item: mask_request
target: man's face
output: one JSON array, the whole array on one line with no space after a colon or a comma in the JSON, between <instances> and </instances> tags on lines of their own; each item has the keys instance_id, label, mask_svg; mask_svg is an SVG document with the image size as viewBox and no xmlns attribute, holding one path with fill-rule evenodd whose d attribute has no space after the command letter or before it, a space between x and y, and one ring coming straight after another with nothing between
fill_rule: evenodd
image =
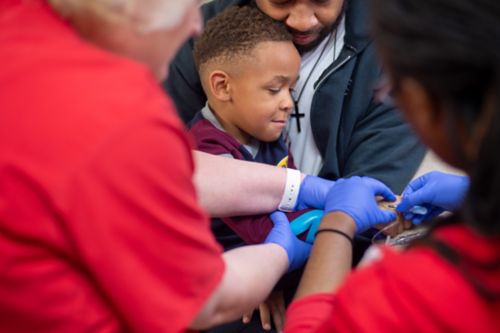
<instances>
[{"instance_id":1,"label":"man's face","mask_svg":"<svg viewBox=\"0 0 500 333\"><path fill-rule=\"evenodd\" d=\"M284 22L293 36L294 43L300 52L306 52L312 49L320 43L323 39L333 28L342 12L345 0L255 0L258 7L269 16L277 20Z\"/></svg>"}]
</instances>

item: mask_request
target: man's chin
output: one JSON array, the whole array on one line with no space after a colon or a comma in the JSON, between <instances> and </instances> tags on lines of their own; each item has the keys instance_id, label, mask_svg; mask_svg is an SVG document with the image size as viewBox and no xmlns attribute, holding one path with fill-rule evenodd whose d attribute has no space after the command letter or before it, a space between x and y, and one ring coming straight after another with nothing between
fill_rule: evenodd
<instances>
[{"instance_id":1,"label":"man's chin","mask_svg":"<svg viewBox=\"0 0 500 333\"><path fill-rule=\"evenodd\" d=\"M301 55L302 54L308 52L312 50L318 46L328 35L330 31L331 30L328 30L324 29L318 36L317 38L308 43L297 43L295 42L294 44Z\"/></svg>"},{"instance_id":2,"label":"man's chin","mask_svg":"<svg viewBox=\"0 0 500 333\"><path fill-rule=\"evenodd\" d=\"M321 39L319 38L314 41L310 43L306 44L302 44L294 43L295 46L299 53L302 54L306 53L312 50L321 43Z\"/></svg>"}]
</instances>

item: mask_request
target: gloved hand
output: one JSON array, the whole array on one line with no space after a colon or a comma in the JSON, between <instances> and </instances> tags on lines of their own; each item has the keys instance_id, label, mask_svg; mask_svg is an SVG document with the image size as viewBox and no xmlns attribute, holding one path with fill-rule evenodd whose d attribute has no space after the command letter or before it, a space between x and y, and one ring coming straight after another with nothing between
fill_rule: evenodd
<instances>
[{"instance_id":1,"label":"gloved hand","mask_svg":"<svg viewBox=\"0 0 500 333\"><path fill-rule=\"evenodd\" d=\"M354 177L337 180L335 184L328 194L325 206L325 213L333 211L341 211L351 216L354 220L356 224L356 232L359 233L377 224L387 223L395 220L397 217L395 213L390 211L380 209L377 203L376 196L381 196L388 201L393 201L397 198L388 187L379 181L368 177Z\"/></svg>"},{"instance_id":2,"label":"gloved hand","mask_svg":"<svg viewBox=\"0 0 500 333\"><path fill-rule=\"evenodd\" d=\"M466 176L459 176L436 171L425 174L414 180L407 186L402 195L402 199L400 203L397 207L397 211L402 212L406 219L412 220L412 223L417 224L430 219L446 210L451 211L459 207L464 199L469 186L469 178ZM428 213L424 215L418 215L412 214L409 210L416 205L422 205L428 209Z\"/></svg>"},{"instance_id":3,"label":"gloved hand","mask_svg":"<svg viewBox=\"0 0 500 333\"><path fill-rule=\"evenodd\" d=\"M276 211L270 215L270 217L274 224L274 226L263 243L274 243L284 248L287 253L289 264L288 272L292 271L302 266L307 260L311 252L312 245L298 239L292 232L289 221L284 213L279 211Z\"/></svg>"},{"instance_id":4,"label":"gloved hand","mask_svg":"<svg viewBox=\"0 0 500 333\"><path fill-rule=\"evenodd\" d=\"M295 211L309 208L324 209L326 197L328 193L331 188L335 183L334 181L327 180L316 176L306 175L302 181L299 194L297 199L297 203L295 207Z\"/></svg>"}]
</instances>

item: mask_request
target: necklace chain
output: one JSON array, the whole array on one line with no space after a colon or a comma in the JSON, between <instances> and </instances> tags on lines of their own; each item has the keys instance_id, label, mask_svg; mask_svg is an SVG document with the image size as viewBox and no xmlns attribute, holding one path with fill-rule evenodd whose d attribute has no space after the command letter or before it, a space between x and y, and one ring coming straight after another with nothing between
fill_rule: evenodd
<instances>
[{"instance_id":1,"label":"necklace chain","mask_svg":"<svg viewBox=\"0 0 500 333\"><path fill-rule=\"evenodd\" d=\"M296 99L294 99L294 113L290 116L296 117L297 125L297 132L301 133L300 118L305 116L305 114L300 114L298 108L298 104L312 75L319 63L329 44L333 35L334 38L333 55L334 60L336 55L337 31L337 28L334 33L330 33L330 34L312 68L309 72L300 91Z\"/></svg>"}]
</instances>

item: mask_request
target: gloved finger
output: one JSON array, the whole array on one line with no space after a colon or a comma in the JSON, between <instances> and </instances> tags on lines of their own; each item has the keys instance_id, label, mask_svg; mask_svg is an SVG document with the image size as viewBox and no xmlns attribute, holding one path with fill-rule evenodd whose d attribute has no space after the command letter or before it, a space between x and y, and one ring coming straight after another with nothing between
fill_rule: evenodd
<instances>
[{"instance_id":1,"label":"gloved finger","mask_svg":"<svg viewBox=\"0 0 500 333\"><path fill-rule=\"evenodd\" d=\"M412 193L413 192L417 191L423 187L427 183L428 179L428 174L425 174L411 181L407 186L405 190L404 192L403 190L403 195Z\"/></svg>"},{"instance_id":2,"label":"gloved finger","mask_svg":"<svg viewBox=\"0 0 500 333\"><path fill-rule=\"evenodd\" d=\"M365 183L369 185L374 192L374 195L378 195L382 196L385 200L390 201L395 201L396 197L394 193L387 186L381 182L375 179L371 178L365 178Z\"/></svg>"},{"instance_id":3,"label":"gloved finger","mask_svg":"<svg viewBox=\"0 0 500 333\"><path fill-rule=\"evenodd\" d=\"M397 205L396 210L399 212L406 212L414 206L417 205L423 205L429 203L428 195L427 191L419 190L407 195L403 196L401 202Z\"/></svg>"},{"instance_id":4,"label":"gloved finger","mask_svg":"<svg viewBox=\"0 0 500 333\"><path fill-rule=\"evenodd\" d=\"M340 184L344 182L348 179L351 179L349 178L340 178L335 181L337 182L335 183ZM352 178L354 178L353 176Z\"/></svg>"},{"instance_id":5,"label":"gloved finger","mask_svg":"<svg viewBox=\"0 0 500 333\"><path fill-rule=\"evenodd\" d=\"M401 194L401 196L402 198L414 192L414 191L408 184L407 186L403 191Z\"/></svg>"},{"instance_id":6,"label":"gloved finger","mask_svg":"<svg viewBox=\"0 0 500 333\"><path fill-rule=\"evenodd\" d=\"M408 214L412 214L407 212L413 205L410 199L411 194L405 194L407 195L403 195L400 202L396 207L396 211L401 213ZM406 219L411 219L412 218L408 218ZM405 217L406 218L406 214Z\"/></svg>"},{"instance_id":7,"label":"gloved finger","mask_svg":"<svg viewBox=\"0 0 500 333\"><path fill-rule=\"evenodd\" d=\"M414 217L414 214L412 213L404 213L403 215L405 220L412 221Z\"/></svg>"},{"instance_id":8,"label":"gloved finger","mask_svg":"<svg viewBox=\"0 0 500 333\"><path fill-rule=\"evenodd\" d=\"M287 217L283 212L280 211L276 211L272 213L271 212L270 217L274 224L274 226L284 225L285 224L289 224L289 221Z\"/></svg>"},{"instance_id":9,"label":"gloved finger","mask_svg":"<svg viewBox=\"0 0 500 333\"><path fill-rule=\"evenodd\" d=\"M381 210L380 213L381 213L379 219L381 219L374 224L386 224L390 222L394 221L397 219L397 215L393 212L384 210Z\"/></svg>"},{"instance_id":10,"label":"gloved finger","mask_svg":"<svg viewBox=\"0 0 500 333\"><path fill-rule=\"evenodd\" d=\"M270 316L271 316L269 307L267 303L261 303L259 306L259 310L261 323L264 330L268 331L271 330L271 320Z\"/></svg>"},{"instance_id":11,"label":"gloved finger","mask_svg":"<svg viewBox=\"0 0 500 333\"><path fill-rule=\"evenodd\" d=\"M433 219L434 218L441 214L444 210L442 208L435 206L431 208L427 215L427 220Z\"/></svg>"},{"instance_id":12,"label":"gloved finger","mask_svg":"<svg viewBox=\"0 0 500 333\"><path fill-rule=\"evenodd\" d=\"M412 224L416 225L420 225L423 221L427 220L427 216L417 215L411 220L412 222Z\"/></svg>"},{"instance_id":13,"label":"gloved finger","mask_svg":"<svg viewBox=\"0 0 500 333\"><path fill-rule=\"evenodd\" d=\"M306 242L299 239L296 239L294 255L291 262L289 263L288 272L294 271L295 270L303 266L309 257L312 249L312 244L310 244Z\"/></svg>"}]
</instances>

